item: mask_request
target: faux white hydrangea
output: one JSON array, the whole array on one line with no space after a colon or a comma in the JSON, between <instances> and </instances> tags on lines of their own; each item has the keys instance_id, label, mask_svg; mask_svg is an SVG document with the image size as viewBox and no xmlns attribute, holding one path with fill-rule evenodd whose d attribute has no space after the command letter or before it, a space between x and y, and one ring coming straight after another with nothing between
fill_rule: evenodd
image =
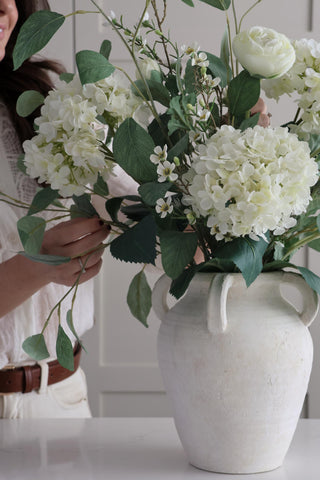
<instances>
[{"instance_id":1,"label":"faux white hydrangea","mask_svg":"<svg viewBox=\"0 0 320 480\"><path fill-rule=\"evenodd\" d=\"M320 44L312 39L304 39L291 42L296 52L296 59L291 69L279 79L266 80L262 82L262 87L269 98L273 98L277 100L284 94L290 95L296 91L298 95L297 105L301 110L299 125L290 127L292 131L296 133L301 137L307 140L310 133L319 133L320 119Z\"/></svg>"},{"instance_id":2,"label":"faux white hydrangea","mask_svg":"<svg viewBox=\"0 0 320 480\"><path fill-rule=\"evenodd\" d=\"M192 161L192 169L188 172L189 194L184 196L183 203L191 208L197 217L205 217L213 235L219 240L229 240L233 238L248 235L255 240L265 235L268 230L280 235L287 229L295 225L296 221L293 216L304 212L311 198L310 187L316 183L318 176L318 168L316 162L311 158L308 144L298 140L297 136L288 132L287 128L265 128L258 126L246 130L242 132L230 126L224 126L197 149L197 153Z\"/></svg>"},{"instance_id":3,"label":"faux white hydrangea","mask_svg":"<svg viewBox=\"0 0 320 480\"><path fill-rule=\"evenodd\" d=\"M125 86L123 79L116 72L109 77L96 83L83 86L77 76L70 82L61 81L55 90L50 91L41 109L41 116L34 121L39 127L37 135L23 144L27 174L33 178L37 178L40 183L48 183L64 197L83 194L88 184L95 184L99 173L106 180L112 170L112 162L106 160L100 148L100 142L104 140L106 134L104 125L97 120L97 115L106 114L115 126L119 124L126 118L133 115L135 111L141 104L141 100L133 95L129 86Z\"/></svg>"}]
</instances>

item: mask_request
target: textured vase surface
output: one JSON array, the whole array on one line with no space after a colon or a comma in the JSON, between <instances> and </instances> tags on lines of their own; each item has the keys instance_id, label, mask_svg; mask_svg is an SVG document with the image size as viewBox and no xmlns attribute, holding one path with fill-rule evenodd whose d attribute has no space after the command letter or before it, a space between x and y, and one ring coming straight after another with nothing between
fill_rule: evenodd
<instances>
[{"instance_id":1,"label":"textured vase surface","mask_svg":"<svg viewBox=\"0 0 320 480\"><path fill-rule=\"evenodd\" d=\"M158 338L158 357L165 387L172 406L175 423L180 439L190 463L199 468L220 473L254 473L272 470L282 465L294 434L304 401L312 366L313 346L308 327L317 313L318 303L317 295L312 291L301 277L293 273L273 272L261 274L248 289L241 274L200 273L195 276L183 298L170 309L166 299L171 280L164 276L159 279L153 291L153 307L161 322ZM301 295L303 302L302 312L298 312L283 296L282 290L285 284L291 284Z\"/></svg>"}]
</instances>

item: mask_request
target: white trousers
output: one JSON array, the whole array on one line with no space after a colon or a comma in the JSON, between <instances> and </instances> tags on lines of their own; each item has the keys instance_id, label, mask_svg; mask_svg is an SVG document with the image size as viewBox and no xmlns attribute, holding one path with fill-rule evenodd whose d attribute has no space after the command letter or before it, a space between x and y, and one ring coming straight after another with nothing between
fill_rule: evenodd
<instances>
[{"instance_id":1,"label":"white trousers","mask_svg":"<svg viewBox=\"0 0 320 480\"><path fill-rule=\"evenodd\" d=\"M31 418L90 418L91 414L87 397L87 387L85 375L82 369L79 367L76 372L69 377L59 382L49 386L47 384L47 378L42 371L42 375L45 379L42 383L39 391L34 391L25 394L19 393L0 395L0 418L12 419Z\"/></svg>"}]
</instances>

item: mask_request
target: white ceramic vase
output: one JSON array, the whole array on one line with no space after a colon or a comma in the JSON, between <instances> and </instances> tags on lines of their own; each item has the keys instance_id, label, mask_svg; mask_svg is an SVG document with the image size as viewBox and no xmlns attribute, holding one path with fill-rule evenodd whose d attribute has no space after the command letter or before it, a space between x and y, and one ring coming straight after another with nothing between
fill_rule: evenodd
<instances>
[{"instance_id":1,"label":"white ceramic vase","mask_svg":"<svg viewBox=\"0 0 320 480\"><path fill-rule=\"evenodd\" d=\"M316 315L318 307L318 297L299 274L280 272L262 273L248 289L241 274L199 273L193 279L185 296L170 309L166 300L171 279L163 275L153 289L153 307L161 322L158 338L158 357L165 387L172 406L176 427L189 462L198 468L221 473L254 473L272 470L281 466L294 434L306 393L312 365L313 347L308 327ZM303 306L301 314L282 296L281 286L288 283L292 285L302 294Z\"/></svg>"}]
</instances>

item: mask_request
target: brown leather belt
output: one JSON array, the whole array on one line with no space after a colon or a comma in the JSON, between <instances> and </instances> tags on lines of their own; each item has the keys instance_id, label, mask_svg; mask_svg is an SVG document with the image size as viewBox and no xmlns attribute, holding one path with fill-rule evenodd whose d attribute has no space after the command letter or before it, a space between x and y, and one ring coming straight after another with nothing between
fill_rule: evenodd
<instances>
[{"instance_id":1,"label":"brown leather belt","mask_svg":"<svg viewBox=\"0 0 320 480\"><path fill-rule=\"evenodd\" d=\"M24 366L11 369L6 369L0 370L0 393L18 393L16 392L28 393L33 390L37 390L40 388L41 380L41 367L37 364L30 366ZM48 375L48 385L52 385L65 379L72 375L77 369L80 363L81 349L80 344L77 344L74 351L74 371L71 371L61 366L57 360L48 363L49 370Z\"/></svg>"}]
</instances>

